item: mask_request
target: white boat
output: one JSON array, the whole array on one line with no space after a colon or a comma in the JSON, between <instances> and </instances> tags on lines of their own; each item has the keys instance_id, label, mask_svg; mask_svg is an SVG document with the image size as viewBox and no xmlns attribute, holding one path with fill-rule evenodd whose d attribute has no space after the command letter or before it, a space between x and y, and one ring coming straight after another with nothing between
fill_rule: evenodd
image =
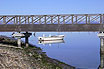
<instances>
[{"instance_id":1,"label":"white boat","mask_svg":"<svg viewBox=\"0 0 104 69\"><path fill-rule=\"evenodd\" d=\"M53 41L39 41L38 44L51 44L60 43L64 43L64 40L55 40Z\"/></svg>"},{"instance_id":2,"label":"white boat","mask_svg":"<svg viewBox=\"0 0 104 69\"><path fill-rule=\"evenodd\" d=\"M47 37L43 36L44 37L38 37L38 40L41 41L46 41L59 40L63 40L64 36L65 35L58 35L56 36L51 36Z\"/></svg>"}]
</instances>

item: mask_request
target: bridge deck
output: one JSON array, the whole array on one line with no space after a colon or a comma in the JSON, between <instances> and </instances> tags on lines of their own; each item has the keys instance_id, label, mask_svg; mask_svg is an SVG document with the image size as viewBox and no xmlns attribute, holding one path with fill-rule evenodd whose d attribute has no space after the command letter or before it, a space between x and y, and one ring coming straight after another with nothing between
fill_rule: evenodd
<instances>
[{"instance_id":1,"label":"bridge deck","mask_svg":"<svg viewBox=\"0 0 104 69\"><path fill-rule=\"evenodd\" d=\"M10 32L17 31L21 31L26 32L24 31L38 32L70 32L75 31L73 32L80 31L87 31L85 32L89 31L93 31L91 32L98 31L103 31L103 25L99 24L91 24L93 25L89 24L85 25L86 24L77 24L73 25L69 24L58 24L60 25L56 24L42 24L44 25L38 24L32 24L34 25L30 24L26 24L22 25L24 24L18 25L16 25L12 24L14 25L10 24L12 25L0 25L0 32Z\"/></svg>"}]
</instances>

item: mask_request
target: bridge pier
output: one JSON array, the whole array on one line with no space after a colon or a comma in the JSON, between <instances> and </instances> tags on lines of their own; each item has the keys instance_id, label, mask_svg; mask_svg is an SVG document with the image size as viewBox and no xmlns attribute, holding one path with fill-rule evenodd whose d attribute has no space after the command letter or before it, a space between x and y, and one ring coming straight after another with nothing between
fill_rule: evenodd
<instances>
[{"instance_id":1,"label":"bridge pier","mask_svg":"<svg viewBox=\"0 0 104 69\"><path fill-rule=\"evenodd\" d=\"M18 47L21 47L21 38L24 37L24 34L22 34L19 32L17 33L13 33L12 36L18 39L17 40Z\"/></svg>"},{"instance_id":2,"label":"bridge pier","mask_svg":"<svg viewBox=\"0 0 104 69\"><path fill-rule=\"evenodd\" d=\"M104 32L99 32L98 37L99 35L100 41L100 64L98 68L99 69L103 69L104 67Z\"/></svg>"},{"instance_id":3,"label":"bridge pier","mask_svg":"<svg viewBox=\"0 0 104 69\"><path fill-rule=\"evenodd\" d=\"M104 37L100 37L100 49L101 53L104 53Z\"/></svg>"},{"instance_id":4,"label":"bridge pier","mask_svg":"<svg viewBox=\"0 0 104 69\"><path fill-rule=\"evenodd\" d=\"M19 33L21 32L17 33L15 35L15 32L12 36L18 39L17 40L18 47L21 47L21 38L25 38L25 46L28 47L29 46L28 39L30 36L31 35L33 34L31 33L27 33L29 32L23 33Z\"/></svg>"},{"instance_id":5,"label":"bridge pier","mask_svg":"<svg viewBox=\"0 0 104 69\"><path fill-rule=\"evenodd\" d=\"M98 36L100 39L100 52L103 53L104 53L104 32L100 32L99 31Z\"/></svg>"}]
</instances>

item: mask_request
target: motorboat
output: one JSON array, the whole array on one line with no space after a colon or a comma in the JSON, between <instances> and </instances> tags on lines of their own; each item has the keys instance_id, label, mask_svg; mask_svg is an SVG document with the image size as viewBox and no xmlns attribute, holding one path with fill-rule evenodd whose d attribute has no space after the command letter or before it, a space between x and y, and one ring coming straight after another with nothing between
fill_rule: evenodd
<instances>
[{"instance_id":1,"label":"motorboat","mask_svg":"<svg viewBox=\"0 0 104 69\"><path fill-rule=\"evenodd\" d=\"M63 40L64 36L65 35L57 35L55 36L51 36L45 37L47 36L39 37L38 36L38 40L41 41L48 41L59 40Z\"/></svg>"},{"instance_id":2,"label":"motorboat","mask_svg":"<svg viewBox=\"0 0 104 69\"><path fill-rule=\"evenodd\" d=\"M53 41L39 41L38 44L53 44L60 43L64 43L64 40L55 40Z\"/></svg>"}]
</instances>

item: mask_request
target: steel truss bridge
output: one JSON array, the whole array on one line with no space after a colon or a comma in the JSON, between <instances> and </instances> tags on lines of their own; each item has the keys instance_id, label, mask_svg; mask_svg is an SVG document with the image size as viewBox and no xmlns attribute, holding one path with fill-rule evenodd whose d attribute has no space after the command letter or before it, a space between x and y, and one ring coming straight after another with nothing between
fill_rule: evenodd
<instances>
[{"instance_id":1,"label":"steel truss bridge","mask_svg":"<svg viewBox=\"0 0 104 69\"><path fill-rule=\"evenodd\" d=\"M63 14L59 15L0 15L0 31L3 32L10 32L17 31L15 32L20 31L24 31L39 32L49 32L47 31L54 32L63 32L78 31L103 31L104 27L104 14Z\"/></svg>"}]
</instances>

